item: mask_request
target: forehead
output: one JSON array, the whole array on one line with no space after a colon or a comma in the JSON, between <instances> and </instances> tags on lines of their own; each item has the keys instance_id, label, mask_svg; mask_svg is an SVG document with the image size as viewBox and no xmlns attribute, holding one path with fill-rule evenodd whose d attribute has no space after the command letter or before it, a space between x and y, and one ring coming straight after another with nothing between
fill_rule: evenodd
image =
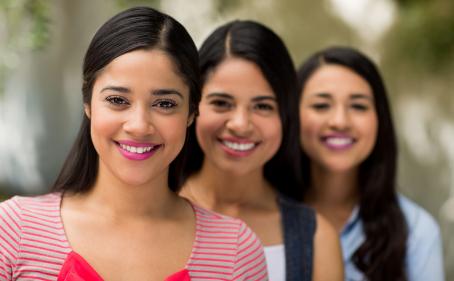
<instances>
[{"instance_id":1,"label":"forehead","mask_svg":"<svg viewBox=\"0 0 454 281\"><path fill-rule=\"evenodd\" d=\"M176 88L183 91L188 88L182 77L177 70L175 65L169 55L163 51L155 49L149 50L135 50L122 55L116 58L105 67L98 77L96 83L113 83L129 87L140 86L156 88L165 87L169 87Z\"/></svg>"},{"instance_id":2,"label":"forehead","mask_svg":"<svg viewBox=\"0 0 454 281\"><path fill-rule=\"evenodd\" d=\"M223 61L215 68L209 74L206 81L203 86L203 93L206 94L217 91L226 93L236 98L251 98L258 95L263 96L269 96L274 97L275 95L270 85L263 74L260 68L254 63L241 58L229 57Z\"/></svg>"},{"instance_id":3,"label":"forehead","mask_svg":"<svg viewBox=\"0 0 454 281\"><path fill-rule=\"evenodd\" d=\"M315 95L321 93L327 93L334 96L341 95L362 94L368 96L373 96L372 90L368 82L358 74L349 68L340 65L328 64L320 67L310 76L305 85L303 91L303 95Z\"/></svg>"}]
</instances>

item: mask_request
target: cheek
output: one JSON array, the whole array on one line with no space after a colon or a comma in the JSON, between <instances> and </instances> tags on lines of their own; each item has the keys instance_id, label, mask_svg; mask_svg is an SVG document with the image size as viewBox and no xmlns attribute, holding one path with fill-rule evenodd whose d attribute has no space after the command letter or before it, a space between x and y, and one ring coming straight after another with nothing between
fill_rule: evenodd
<instances>
[{"instance_id":1,"label":"cheek","mask_svg":"<svg viewBox=\"0 0 454 281\"><path fill-rule=\"evenodd\" d=\"M173 142L179 142L184 143L187 130L187 126L188 118L183 115L179 116L175 116L171 118L166 117L162 118L159 122L155 122L155 127L159 126L158 132L166 139Z\"/></svg>"},{"instance_id":2,"label":"cheek","mask_svg":"<svg viewBox=\"0 0 454 281\"><path fill-rule=\"evenodd\" d=\"M320 126L319 122L321 117L319 116L314 116L313 114L302 112L300 115L300 142L303 148L307 146L312 142L317 140L319 132Z\"/></svg>"},{"instance_id":3,"label":"cheek","mask_svg":"<svg viewBox=\"0 0 454 281\"><path fill-rule=\"evenodd\" d=\"M101 138L110 138L115 132L118 128L121 122L115 118L112 114L103 113L102 110L97 110L94 107L91 112L91 133L94 145L95 145L101 141Z\"/></svg>"},{"instance_id":4,"label":"cheek","mask_svg":"<svg viewBox=\"0 0 454 281\"><path fill-rule=\"evenodd\" d=\"M378 123L377 118L375 114L374 114L369 117L370 118L365 118L362 123L362 130L363 130L366 142L367 149L370 153L371 152L376 142L378 131Z\"/></svg>"},{"instance_id":5,"label":"cheek","mask_svg":"<svg viewBox=\"0 0 454 281\"><path fill-rule=\"evenodd\" d=\"M282 141L283 134L282 131L282 125L279 117L275 116L277 117L270 120L263 120L266 122L262 122L264 126L262 131L264 132L266 138L267 138L271 145L270 150L272 150L274 155L277 151L281 145Z\"/></svg>"},{"instance_id":6,"label":"cheek","mask_svg":"<svg viewBox=\"0 0 454 281\"><path fill-rule=\"evenodd\" d=\"M196 134L200 147L204 150L209 142L217 137L217 132L219 132L223 125L222 117L218 114L207 112L202 112L202 109L197 119L195 129L196 127Z\"/></svg>"}]
</instances>

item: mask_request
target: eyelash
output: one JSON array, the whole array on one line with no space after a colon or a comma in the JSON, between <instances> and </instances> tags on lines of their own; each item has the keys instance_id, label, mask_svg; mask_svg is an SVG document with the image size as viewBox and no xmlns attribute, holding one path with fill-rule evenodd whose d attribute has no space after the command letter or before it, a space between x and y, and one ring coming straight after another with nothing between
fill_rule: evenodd
<instances>
[{"instance_id":1,"label":"eyelash","mask_svg":"<svg viewBox=\"0 0 454 281\"><path fill-rule=\"evenodd\" d=\"M312 105L312 108L316 109L314 110L319 110L319 111L328 109L329 108L329 104L327 103L316 103Z\"/></svg>"},{"instance_id":2,"label":"eyelash","mask_svg":"<svg viewBox=\"0 0 454 281\"><path fill-rule=\"evenodd\" d=\"M354 104L352 105L351 106L351 107L357 110L361 111L365 111L369 109L369 106L361 104Z\"/></svg>"},{"instance_id":3,"label":"eyelash","mask_svg":"<svg viewBox=\"0 0 454 281\"><path fill-rule=\"evenodd\" d=\"M106 98L106 101L113 105L117 106L128 105L129 105L129 102L124 98L120 96L110 96Z\"/></svg>"},{"instance_id":4,"label":"eyelash","mask_svg":"<svg viewBox=\"0 0 454 281\"><path fill-rule=\"evenodd\" d=\"M274 106L271 105L266 103L259 103L254 106L254 107L259 110L262 111L262 110L265 111L272 111L274 110Z\"/></svg>"},{"instance_id":5,"label":"eyelash","mask_svg":"<svg viewBox=\"0 0 454 281\"><path fill-rule=\"evenodd\" d=\"M227 102L229 101L221 100L213 100L209 103L215 107L224 109L228 109L232 107L231 103Z\"/></svg>"},{"instance_id":6,"label":"eyelash","mask_svg":"<svg viewBox=\"0 0 454 281\"><path fill-rule=\"evenodd\" d=\"M169 110L172 109L177 106L177 104L174 100L170 100L167 99L163 100L158 100L155 102L154 102L152 106L154 107L158 107L165 110Z\"/></svg>"},{"instance_id":7,"label":"eyelash","mask_svg":"<svg viewBox=\"0 0 454 281\"><path fill-rule=\"evenodd\" d=\"M313 104L312 107L313 108L316 110L320 111L329 109L330 105L327 103L315 103L317 104ZM369 106L361 104L352 104L351 107L352 108L356 110L363 111L365 111L369 109Z\"/></svg>"},{"instance_id":8,"label":"eyelash","mask_svg":"<svg viewBox=\"0 0 454 281\"><path fill-rule=\"evenodd\" d=\"M110 104L116 107L118 107L130 105L129 101L125 98L121 96L107 96L105 100ZM166 99L164 100L159 100L155 101L152 105L152 107L156 107L160 109L166 110L170 110L177 106L178 104L174 101L172 100Z\"/></svg>"}]
</instances>

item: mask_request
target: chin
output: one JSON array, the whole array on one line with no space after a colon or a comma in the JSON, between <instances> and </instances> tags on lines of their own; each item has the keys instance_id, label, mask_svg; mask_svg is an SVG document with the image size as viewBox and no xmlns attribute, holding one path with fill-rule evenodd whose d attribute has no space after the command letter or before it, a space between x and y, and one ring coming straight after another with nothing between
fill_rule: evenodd
<instances>
[{"instance_id":1,"label":"chin","mask_svg":"<svg viewBox=\"0 0 454 281\"><path fill-rule=\"evenodd\" d=\"M334 164L326 165L325 168L327 170L334 173L345 173L350 172L358 168L358 165L353 165L345 163L341 164L339 163Z\"/></svg>"}]
</instances>

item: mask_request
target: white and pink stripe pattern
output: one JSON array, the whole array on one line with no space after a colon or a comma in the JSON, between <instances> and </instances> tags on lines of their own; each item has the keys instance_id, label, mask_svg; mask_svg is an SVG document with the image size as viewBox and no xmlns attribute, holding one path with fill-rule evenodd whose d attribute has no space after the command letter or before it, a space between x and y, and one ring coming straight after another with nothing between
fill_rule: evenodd
<instances>
[{"instance_id":1,"label":"white and pink stripe pattern","mask_svg":"<svg viewBox=\"0 0 454 281\"><path fill-rule=\"evenodd\" d=\"M60 207L61 195L56 193L35 197L15 197L0 204L0 280L56 280L67 255L72 251L66 237L60 215ZM243 222L208 211L197 206L193 206L197 220L196 240L189 260L186 266L193 281L212 280L267 280L266 264L262 247L255 235Z\"/></svg>"}]
</instances>

